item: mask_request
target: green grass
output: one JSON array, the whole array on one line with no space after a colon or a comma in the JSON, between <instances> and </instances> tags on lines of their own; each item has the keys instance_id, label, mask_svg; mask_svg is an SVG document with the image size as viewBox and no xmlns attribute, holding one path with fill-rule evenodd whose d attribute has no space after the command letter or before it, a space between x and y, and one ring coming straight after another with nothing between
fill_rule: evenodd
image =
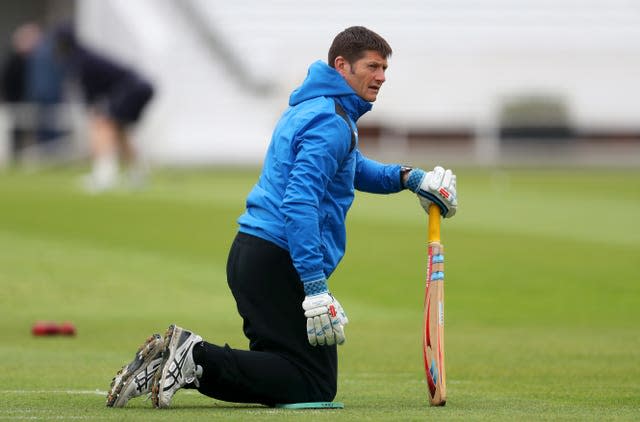
<instances>
[{"instance_id":1,"label":"green grass","mask_svg":"<svg viewBox=\"0 0 640 422\"><path fill-rule=\"evenodd\" d=\"M406 192L388 197L359 193L348 219L348 252L329 284L350 316L346 345L340 348L339 401L345 402L345 410L329 412L333 420L637 420L640 414L640 236L640 170L507 170L467 170L459 172L461 206L459 215L443 224L442 234L447 253L446 312L448 402L445 408L430 408L427 404L420 340L425 263L425 217L413 196ZM120 191L98 196L85 195L77 186L78 170L68 169L35 173L0 171L0 363L0 420L42 419L161 420L216 418L235 420L319 420L329 418L328 411L291 411L219 402L190 391L178 392L172 409L157 411L144 399L134 399L126 409L106 409L104 394L113 375L147 335L176 322L197 332L211 342L247 348L225 278L226 255L247 195L258 170L162 171L155 176L148 190L138 192ZM77 338L35 338L29 333L32 322L42 319L76 322Z\"/></svg>"}]
</instances>

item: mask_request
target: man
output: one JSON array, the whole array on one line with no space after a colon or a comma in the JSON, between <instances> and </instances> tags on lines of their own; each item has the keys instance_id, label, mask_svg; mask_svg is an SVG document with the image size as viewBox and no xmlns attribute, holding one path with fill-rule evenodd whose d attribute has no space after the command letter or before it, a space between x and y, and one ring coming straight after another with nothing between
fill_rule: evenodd
<instances>
[{"instance_id":1,"label":"man","mask_svg":"<svg viewBox=\"0 0 640 422\"><path fill-rule=\"evenodd\" d=\"M169 328L163 342L158 334L150 337L136 355L114 378L107 401L107 406L124 406L129 399L151 390L154 407L168 407L174 394L182 387L196 388L203 394L224 401L266 404L332 401L337 391L337 346L345 341L344 327L348 320L339 302L329 293L328 280L345 251L345 217L354 197L354 189L376 193L398 192L407 187L418 194L425 210L433 201L440 206L445 217L453 216L457 208L455 175L439 167L428 173L395 165L384 165L364 157L359 151L355 121L371 108L385 79L387 60L392 51L386 41L374 32L362 27L351 27L337 35L329 51L329 65L319 61L311 65L306 80L290 97L289 106L275 128L260 178L247 198L246 211L238 220L240 227L230 251L227 267L228 282L244 322L244 332L250 342L249 352L206 342L198 335L174 325Z\"/></svg>"},{"instance_id":2,"label":"man","mask_svg":"<svg viewBox=\"0 0 640 422\"><path fill-rule=\"evenodd\" d=\"M89 128L92 153L92 171L85 179L85 188L92 193L97 193L114 188L117 184L119 169L119 158L128 167L129 181L134 188L143 183L144 171L131 141L129 131L137 124L152 98L154 93L152 84L138 72L114 60L83 45L77 37L74 30L70 24L63 24L56 30L56 40L59 58L64 64L69 75L76 79L90 108Z\"/></svg>"}]
</instances>

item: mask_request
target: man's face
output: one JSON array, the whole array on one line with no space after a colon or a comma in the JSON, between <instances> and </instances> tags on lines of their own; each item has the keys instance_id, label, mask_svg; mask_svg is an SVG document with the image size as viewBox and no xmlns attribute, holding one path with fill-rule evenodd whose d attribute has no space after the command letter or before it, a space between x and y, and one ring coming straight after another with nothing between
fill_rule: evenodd
<instances>
[{"instance_id":1,"label":"man's face","mask_svg":"<svg viewBox=\"0 0 640 422\"><path fill-rule=\"evenodd\" d=\"M337 71L344 77L346 81L360 97L369 102L374 102L382 85L385 81L385 72L388 66L387 60L381 56L377 51L367 50L362 58L351 64L341 56L337 57L334 64Z\"/></svg>"}]
</instances>

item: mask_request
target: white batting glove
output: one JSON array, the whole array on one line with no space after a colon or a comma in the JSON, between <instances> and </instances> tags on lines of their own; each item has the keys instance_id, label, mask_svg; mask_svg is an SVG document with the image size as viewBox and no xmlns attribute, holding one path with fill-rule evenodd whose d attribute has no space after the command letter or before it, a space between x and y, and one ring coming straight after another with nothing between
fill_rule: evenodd
<instances>
[{"instance_id":1,"label":"white batting glove","mask_svg":"<svg viewBox=\"0 0 640 422\"><path fill-rule=\"evenodd\" d=\"M438 205L444 218L448 218L452 217L456 214L457 208L457 204L456 177L451 170L436 166L432 171L426 172L418 168L414 168L409 173L405 185L409 189L418 195L422 206L427 213L432 202Z\"/></svg>"},{"instance_id":2,"label":"white batting glove","mask_svg":"<svg viewBox=\"0 0 640 422\"><path fill-rule=\"evenodd\" d=\"M309 342L312 346L321 345L332 345L336 344L340 345L345 342L344 325L348 324L348 319L340 303L329 293L325 292L320 294L306 296L302 304L307 320L307 333Z\"/></svg>"}]
</instances>

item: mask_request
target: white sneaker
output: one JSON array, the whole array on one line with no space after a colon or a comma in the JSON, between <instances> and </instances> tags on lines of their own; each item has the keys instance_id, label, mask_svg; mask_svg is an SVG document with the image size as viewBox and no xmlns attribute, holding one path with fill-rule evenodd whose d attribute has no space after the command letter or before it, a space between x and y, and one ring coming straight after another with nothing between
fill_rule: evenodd
<instances>
[{"instance_id":1,"label":"white sneaker","mask_svg":"<svg viewBox=\"0 0 640 422\"><path fill-rule=\"evenodd\" d=\"M166 332L164 340L164 349L162 353L162 362L154 377L151 390L151 396L154 407L159 408L164 408L169 407L172 398L178 390L188 384L193 383L198 386L197 368L193 359L192 351L195 344L202 341L202 337L175 325L171 325Z\"/></svg>"},{"instance_id":2,"label":"white sneaker","mask_svg":"<svg viewBox=\"0 0 640 422\"><path fill-rule=\"evenodd\" d=\"M112 380L106 403L107 407L124 407L130 399L150 392L152 383L151 382L162 362L162 352L164 348L164 343L160 334L154 334L148 338L142 346L137 351L134 358L131 362L120 369Z\"/></svg>"},{"instance_id":3,"label":"white sneaker","mask_svg":"<svg viewBox=\"0 0 640 422\"><path fill-rule=\"evenodd\" d=\"M119 171L119 165L117 155L113 154L105 154L95 158L92 163L92 168L90 174L84 180L84 188L90 193L100 193L114 188L118 185Z\"/></svg>"},{"instance_id":4,"label":"white sneaker","mask_svg":"<svg viewBox=\"0 0 640 422\"><path fill-rule=\"evenodd\" d=\"M90 173L82 176L81 181L82 188L89 194L99 194L104 192L109 191L117 187L118 181L117 177L113 179L106 180L102 180L94 175L93 173Z\"/></svg>"}]
</instances>

